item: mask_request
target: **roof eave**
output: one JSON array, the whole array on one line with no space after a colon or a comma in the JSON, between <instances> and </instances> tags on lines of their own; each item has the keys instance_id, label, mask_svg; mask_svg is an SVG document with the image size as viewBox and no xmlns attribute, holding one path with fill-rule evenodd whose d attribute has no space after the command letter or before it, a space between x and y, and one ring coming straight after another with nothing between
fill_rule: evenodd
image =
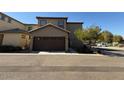
<instances>
[{"instance_id":1,"label":"roof eave","mask_svg":"<svg viewBox=\"0 0 124 93\"><path fill-rule=\"evenodd\" d=\"M84 22L67 22L67 24L84 24Z\"/></svg>"},{"instance_id":2,"label":"roof eave","mask_svg":"<svg viewBox=\"0 0 124 93\"><path fill-rule=\"evenodd\" d=\"M47 24L38 28L35 29L28 32L30 33L42 28L50 25L55 27L68 33L69 33L71 32L67 30L54 25L50 23L48 24Z\"/></svg>"},{"instance_id":3,"label":"roof eave","mask_svg":"<svg viewBox=\"0 0 124 93\"><path fill-rule=\"evenodd\" d=\"M44 17L36 16L37 19L68 19L68 17Z\"/></svg>"}]
</instances>

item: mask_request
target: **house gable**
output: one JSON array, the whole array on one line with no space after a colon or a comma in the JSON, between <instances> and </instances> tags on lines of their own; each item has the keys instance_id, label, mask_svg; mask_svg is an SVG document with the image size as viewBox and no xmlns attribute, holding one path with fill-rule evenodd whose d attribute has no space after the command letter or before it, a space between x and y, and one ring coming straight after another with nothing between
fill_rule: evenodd
<instances>
[{"instance_id":1,"label":"house gable","mask_svg":"<svg viewBox=\"0 0 124 93\"><path fill-rule=\"evenodd\" d=\"M37 29L30 31L31 37L31 42L30 49L33 49L33 47L35 43L34 42L35 38L38 38L36 39L41 38L39 39L44 38L45 38L47 42L47 39L51 38L51 41L53 37L55 40L56 38L55 43L57 39L58 40L62 38L63 38L63 39L65 43L64 42L65 48L65 50L68 50L68 35L69 31L66 30L58 27L51 24L47 24L47 25L41 27ZM37 42L40 43L42 42Z\"/></svg>"},{"instance_id":2,"label":"house gable","mask_svg":"<svg viewBox=\"0 0 124 93\"><path fill-rule=\"evenodd\" d=\"M48 24L43 26L42 26L38 28L34 29L28 32L30 33L40 30L46 29L47 28L53 28L54 30L57 29L59 31L66 32L64 33L69 33L71 32L65 29L63 29L59 27L52 24ZM53 29L49 29L51 30Z\"/></svg>"}]
</instances>

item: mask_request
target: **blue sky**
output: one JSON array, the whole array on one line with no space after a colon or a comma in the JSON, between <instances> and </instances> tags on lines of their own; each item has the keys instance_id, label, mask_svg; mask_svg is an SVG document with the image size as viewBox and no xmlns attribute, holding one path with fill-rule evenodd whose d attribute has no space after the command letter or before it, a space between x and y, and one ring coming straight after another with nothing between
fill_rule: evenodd
<instances>
[{"instance_id":1,"label":"blue sky","mask_svg":"<svg viewBox=\"0 0 124 93\"><path fill-rule=\"evenodd\" d=\"M35 24L37 23L36 16L57 17L61 17L65 16L68 17L68 21L75 21L84 22L84 27L87 27L92 25L96 25L100 26L103 30L108 30L114 34L116 34L123 35L124 37L124 12L6 12L4 13L24 23L28 23L30 24L35 23Z\"/></svg>"}]
</instances>

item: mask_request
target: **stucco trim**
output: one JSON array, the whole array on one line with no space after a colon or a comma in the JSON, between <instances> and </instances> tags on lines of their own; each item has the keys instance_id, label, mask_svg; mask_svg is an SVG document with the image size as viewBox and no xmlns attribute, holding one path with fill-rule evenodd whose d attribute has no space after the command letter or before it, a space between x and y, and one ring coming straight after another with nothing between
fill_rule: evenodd
<instances>
[{"instance_id":1,"label":"stucco trim","mask_svg":"<svg viewBox=\"0 0 124 93\"><path fill-rule=\"evenodd\" d=\"M57 26L50 23L48 24L47 24L38 28L34 29L28 32L30 33L43 28L48 26L52 26L61 30L65 32L70 33L70 31L69 31Z\"/></svg>"},{"instance_id":2,"label":"stucco trim","mask_svg":"<svg viewBox=\"0 0 124 93\"><path fill-rule=\"evenodd\" d=\"M28 31L23 30L18 28L16 28L12 29L4 30L0 31L0 33L22 33L29 34Z\"/></svg>"}]
</instances>

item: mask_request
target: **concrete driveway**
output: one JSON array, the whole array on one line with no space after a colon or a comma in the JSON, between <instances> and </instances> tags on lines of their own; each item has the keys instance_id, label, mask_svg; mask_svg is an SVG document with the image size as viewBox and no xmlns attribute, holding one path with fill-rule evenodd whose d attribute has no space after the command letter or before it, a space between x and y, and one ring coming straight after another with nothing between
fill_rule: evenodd
<instances>
[{"instance_id":1,"label":"concrete driveway","mask_svg":"<svg viewBox=\"0 0 124 93\"><path fill-rule=\"evenodd\" d=\"M124 79L124 58L122 57L112 57L100 55L90 54L91 55L85 54L68 54L64 55L63 53L59 55L51 54L42 54L44 53L39 54L33 53L35 54L0 54L0 79L12 79L31 80L52 79L59 80L70 79L68 80L77 79L119 79Z\"/></svg>"}]
</instances>

